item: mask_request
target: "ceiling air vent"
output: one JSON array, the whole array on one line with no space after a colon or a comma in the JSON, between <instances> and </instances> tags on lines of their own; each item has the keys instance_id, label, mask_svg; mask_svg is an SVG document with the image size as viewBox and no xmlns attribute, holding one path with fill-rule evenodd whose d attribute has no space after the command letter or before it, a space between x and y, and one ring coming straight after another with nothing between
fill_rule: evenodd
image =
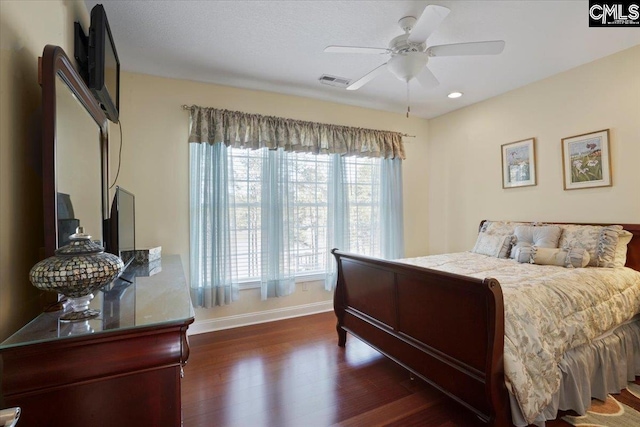
<instances>
[{"instance_id":1,"label":"ceiling air vent","mask_svg":"<svg viewBox=\"0 0 640 427\"><path fill-rule=\"evenodd\" d=\"M345 88L349 85L350 81L351 80L341 77L326 75L322 75L319 79L320 83L336 87Z\"/></svg>"}]
</instances>

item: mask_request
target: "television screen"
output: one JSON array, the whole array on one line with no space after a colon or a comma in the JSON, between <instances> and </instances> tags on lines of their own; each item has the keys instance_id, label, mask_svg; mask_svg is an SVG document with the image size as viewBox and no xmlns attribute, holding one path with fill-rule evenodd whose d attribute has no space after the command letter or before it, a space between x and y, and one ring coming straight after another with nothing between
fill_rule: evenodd
<instances>
[{"instance_id":1,"label":"television screen","mask_svg":"<svg viewBox=\"0 0 640 427\"><path fill-rule=\"evenodd\" d=\"M135 243L135 198L133 194L117 186L111 210L111 216L109 222L109 239L107 247L107 251L121 257L125 264L129 263L134 259Z\"/></svg>"},{"instance_id":2,"label":"television screen","mask_svg":"<svg viewBox=\"0 0 640 427\"><path fill-rule=\"evenodd\" d=\"M118 234L119 248L120 252L127 251L131 251L135 250L135 216L134 195L119 187L117 191L118 197Z\"/></svg>"},{"instance_id":3,"label":"television screen","mask_svg":"<svg viewBox=\"0 0 640 427\"><path fill-rule=\"evenodd\" d=\"M89 33L88 65L89 87L94 94L108 118L118 124L119 114L119 85L120 65L115 44L103 5L96 5L91 12L91 25Z\"/></svg>"},{"instance_id":4,"label":"television screen","mask_svg":"<svg viewBox=\"0 0 640 427\"><path fill-rule=\"evenodd\" d=\"M115 51L115 48L113 44L113 40L109 37L109 42L105 43L104 73L104 85L111 99L115 101L116 105L115 106L117 111L119 108L119 90L118 86L119 72L119 65Z\"/></svg>"}]
</instances>

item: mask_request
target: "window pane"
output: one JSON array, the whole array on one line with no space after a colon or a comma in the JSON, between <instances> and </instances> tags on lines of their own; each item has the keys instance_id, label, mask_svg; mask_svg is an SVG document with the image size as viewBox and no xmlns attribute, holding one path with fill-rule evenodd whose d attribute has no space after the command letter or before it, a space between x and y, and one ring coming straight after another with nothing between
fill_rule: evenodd
<instances>
[{"instance_id":1,"label":"window pane","mask_svg":"<svg viewBox=\"0 0 640 427\"><path fill-rule=\"evenodd\" d=\"M346 159L347 165L347 180L349 188L350 223L350 239L351 251L361 254L375 256L379 255L380 244L377 231L378 225L379 159L350 157Z\"/></svg>"},{"instance_id":2,"label":"window pane","mask_svg":"<svg viewBox=\"0 0 640 427\"><path fill-rule=\"evenodd\" d=\"M324 268L326 249L326 206L327 180L329 156L325 155L316 155L308 153L290 153L292 176L292 185L294 197L294 250L296 255L295 266L298 273L321 272Z\"/></svg>"}]
</instances>

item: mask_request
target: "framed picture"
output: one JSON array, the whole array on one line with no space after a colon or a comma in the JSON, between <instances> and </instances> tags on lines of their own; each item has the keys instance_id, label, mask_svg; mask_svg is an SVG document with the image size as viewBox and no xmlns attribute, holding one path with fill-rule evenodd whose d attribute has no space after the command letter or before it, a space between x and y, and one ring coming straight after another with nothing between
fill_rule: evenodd
<instances>
[{"instance_id":1,"label":"framed picture","mask_svg":"<svg viewBox=\"0 0 640 427\"><path fill-rule=\"evenodd\" d=\"M502 145L502 164L503 188L508 188L530 186L536 185L535 152L535 138L523 140Z\"/></svg>"},{"instance_id":2,"label":"framed picture","mask_svg":"<svg viewBox=\"0 0 640 427\"><path fill-rule=\"evenodd\" d=\"M607 129L591 133L574 136L562 139L563 174L565 190L610 186L612 185L609 149L609 130Z\"/></svg>"}]
</instances>

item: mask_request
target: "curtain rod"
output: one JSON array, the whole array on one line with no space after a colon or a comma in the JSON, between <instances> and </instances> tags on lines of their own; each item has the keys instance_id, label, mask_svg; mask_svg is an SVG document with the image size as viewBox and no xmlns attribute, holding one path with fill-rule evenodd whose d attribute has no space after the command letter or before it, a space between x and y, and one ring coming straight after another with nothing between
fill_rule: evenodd
<instances>
[{"instance_id":1,"label":"curtain rod","mask_svg":"<svg viewBox=\"0 0 640 427\"><path fill-rule=\"evenodd\" d=\"M411 135L404 133L399 134L403 137L411 138L415 138L417 136L415 135ZM191 110L192 106L191 106L184 104L180 107L184 110Z\"/></svg>"}]
</instances>

